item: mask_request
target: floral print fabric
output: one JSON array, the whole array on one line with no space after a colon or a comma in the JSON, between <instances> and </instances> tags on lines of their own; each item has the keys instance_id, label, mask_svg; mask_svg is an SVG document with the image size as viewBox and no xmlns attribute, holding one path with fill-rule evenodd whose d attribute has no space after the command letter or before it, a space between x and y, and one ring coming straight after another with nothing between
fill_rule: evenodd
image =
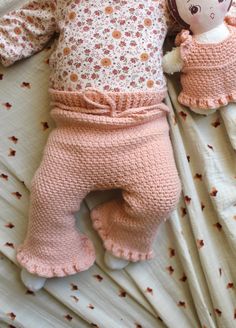
<instances>
[{"instance_id":1,"label":"floral print fabric","mask_svg":"<svg viewBox=\"0 0 236 328\"><path fill-rule=\"evenodd\" d=\"M7 67L17 60L27 57L40 50L56 31L59 35L54 51L48 61L51 68L50 87L60 90L79 91L87 87L93 87L105 90L119 92L126 91L163 91L165 87L165 81L162 70L162 48L167 32L170 21L165 0L156 1L152 0L141 1L131 0L73 0L43 0L39 1L33 1L25 5L20 9L3 16L0 21L0 57Z\"/></svg>"}]
</instances>

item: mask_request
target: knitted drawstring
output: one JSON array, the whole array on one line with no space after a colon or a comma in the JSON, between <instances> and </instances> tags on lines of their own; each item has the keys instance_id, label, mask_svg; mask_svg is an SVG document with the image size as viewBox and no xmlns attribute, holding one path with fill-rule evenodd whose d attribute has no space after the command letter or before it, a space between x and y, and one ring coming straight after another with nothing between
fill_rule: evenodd
<instances>
[{"instance_id":1,"label":"knitted drawstring","mask_svg":"<svg viewBox=\"0 0 236 328\"><path fill-rule=\"evenodd\" d=\"M130 115L135 116L135 114L143 114L150 110L159 108L162 111L169 112L169 107L162 103L148 106L144 106L135 108L129 108L121 112L117 112L116 109L117 106L115 100L106 93L94 88L86 88L83 92L83 98L87 103L92 105L96 108L91 110L86 109L86 113L93 114L110 114L110 116L115 117L127 117ZM107 104L108 105L103 105L99 103L93 101L86 96L87 91L88 92L94 92L99 94L103 97Z\"/></svg>"}]
</instances>

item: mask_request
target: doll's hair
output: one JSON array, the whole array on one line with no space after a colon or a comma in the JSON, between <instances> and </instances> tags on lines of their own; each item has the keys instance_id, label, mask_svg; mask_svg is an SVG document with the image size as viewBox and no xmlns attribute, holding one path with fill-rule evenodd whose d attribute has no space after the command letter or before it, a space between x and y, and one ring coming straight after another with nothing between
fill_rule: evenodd
<instances>
[{"instance_id":1,"label":"doll's hair","mask_svg":"<svg viewBox=\"0 0 236 328\"><path fill-rule=\"evenodd\" d=\"M177 7L176 0L168 0L168 4L169 10L174 19L183 27L188 29L191 27L180 17Z\"/></svg>"},{"instance_id":2,"label":"doll's hair","mask_svg":"<svg viewBox=\"0 0 236 328\"><path fill-rule=\"evenodd\" d=\"M176 0L168 0L168 6L171 14L176 21L183 27L188 29L191 27L180 17L177 7ZM232 5L233 1L234 0L231 0L228 10L229 11Z\"/></svg>"}]
</instances>

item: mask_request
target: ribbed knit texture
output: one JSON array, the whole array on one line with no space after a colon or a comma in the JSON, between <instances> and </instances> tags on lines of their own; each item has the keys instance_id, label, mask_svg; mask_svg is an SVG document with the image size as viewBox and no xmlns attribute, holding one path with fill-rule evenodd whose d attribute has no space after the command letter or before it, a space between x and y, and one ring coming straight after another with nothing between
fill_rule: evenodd
<instances>
[{"instance_id":1,"label":"ribbed knit texture","mask_svg":"<svg viewBox=\"0 0 236 328\"><path fill-rule=\"evenodd\" d=\"M228 38L221 42L213 44L207 44L199 43L191 36L189 31L184 30L176 37L176 45L180 46L182 60L183 58L184 65L181 76L181 83L183 89L178 98L180 103L188 107L206 109L215 109L226 105L230 102L236 102L236 58L234 54L236 45L236 28L227 24L230 31L230 35ZM234 23L234 21L229 19L227 23Z\"/></svg>"},{"instance_id":2,"label":"ribbed knit texture","mask_svg":"<svg viewBox=\"0 0 236 328\"><path fill-rule=\"evenodd\" d=\"M91 266L95 259L95 252L91 241L77 230L75 224L74 213L79 209L81 201L91 190L121 189L120 197L96 207L91 214L93 224L103 241L104 247L114 255L132 261L145 260L153 257L152 245L160 223L167 218L178 202L181 186L176 168L169 136L169 128L166 116L169 108L161 102L163 95L146 95L142 93L106 94L90 89L81 94L51 90L52 104L54 104L51 114L57 125L50 135L45 148L42 161L32 181L28 231L25 241L17 250L17 261L30 272L46 277L64 276L85 270Z\"/></svg>"}]
</instances>

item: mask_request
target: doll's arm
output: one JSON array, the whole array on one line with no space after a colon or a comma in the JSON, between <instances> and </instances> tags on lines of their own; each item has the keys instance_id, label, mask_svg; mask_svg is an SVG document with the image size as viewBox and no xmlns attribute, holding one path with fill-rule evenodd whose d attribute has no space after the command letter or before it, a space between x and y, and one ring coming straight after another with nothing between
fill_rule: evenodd
<instances>
[{"instance_id":1,"label":"doll's arm","mask_svg":"<svg viewBox=\"0 0 236 328\"><path fill-rule=\"evenodd\" d=\"M167 54L163 57L163 61L162 63L164 72L168 74L174 74L175 72L179 72L182 70L183 66L183 62L181 58L180 52L180 48L178 46L171 51L166 53Z\"/></svg>"},{"instance_id":2,"label":"doll's arm","mask_svg":"<svg viewBox=\"0 0 236 328\"><path fill-rule=\"evenodd\" d=\"M26 58L41 50L57 29L55 16L56 4L56 0L39 0L35 1L31 1L20 8L6 14L0 18L0 62L6 67L21 59Z\"/></svg>"}]
</instances>

